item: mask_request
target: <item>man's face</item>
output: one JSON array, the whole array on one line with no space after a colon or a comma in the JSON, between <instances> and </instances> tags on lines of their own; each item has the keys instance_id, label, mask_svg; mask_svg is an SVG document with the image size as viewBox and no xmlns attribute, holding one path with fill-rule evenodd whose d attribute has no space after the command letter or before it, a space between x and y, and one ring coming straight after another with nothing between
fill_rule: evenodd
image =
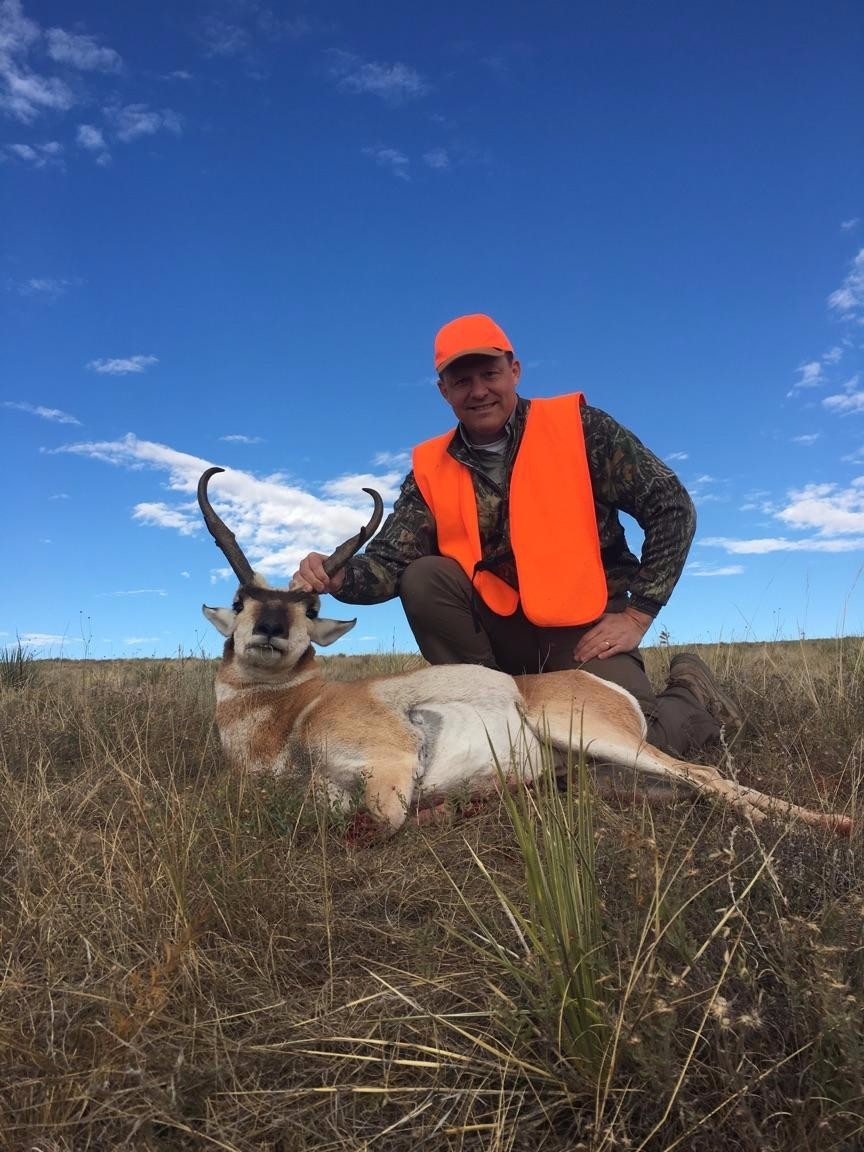
<instances>
[{"instance_id":1,"label":"man's face","mask_svg":"<svg viewBox=\"0 0 864 1152\"><path fill-rule=\"evenodd\" d=\"M439 390L465 428L469 438L475 444L491 443L497 439L516 406L516 390L521 370L519 360L510 361L506 355L495 356L472 354L460 358L444 369L438 382Z\"/></svg>"}]
</instances>

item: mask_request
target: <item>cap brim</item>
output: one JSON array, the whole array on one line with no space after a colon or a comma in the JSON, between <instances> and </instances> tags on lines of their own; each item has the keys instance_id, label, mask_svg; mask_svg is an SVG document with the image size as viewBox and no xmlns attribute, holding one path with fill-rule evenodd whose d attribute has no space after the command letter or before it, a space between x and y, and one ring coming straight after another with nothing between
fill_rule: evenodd
<instances>
[{"instance_id":1,"label":"cap brim","mask_svg":"<svg viewBox=\"0 0 864 1152\"><path fill-rule=\"evenodd\" d=\"M474 347L461 350L457 353L449 357L436 366L436 370L439 374L457 360L470 355L477 355L500 356L513 351L508 348L486 346L482 347Z\"/></svg>"}]
</instances>

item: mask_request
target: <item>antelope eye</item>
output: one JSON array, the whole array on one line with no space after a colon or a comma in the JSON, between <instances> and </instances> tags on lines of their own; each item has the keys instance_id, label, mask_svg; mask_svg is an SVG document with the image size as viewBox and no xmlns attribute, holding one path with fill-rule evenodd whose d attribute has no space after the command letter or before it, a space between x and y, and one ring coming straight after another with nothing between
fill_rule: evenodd
<instances>
[{"instance_id":1,"label":"antelope eye","mask_svg":"<svg viewBox=\"0 0 864 1152\"><path fill-rule=\"evenodd\" d=\"M314 620L318 616L319 612L318 608L311 605L307 607L306 614L307 618Z\"/></svg>"},{"instance_id":2,"label":"antelope eye","mask_svg":"<svg viewBox=\"0 0 864 1152\"><path fill-rule=\"evenodd\" d=\"M235 613L239 613L242 609L243 605L243 601L238 598L233 603L232 608Z\"/></svg>"}]
</instances>

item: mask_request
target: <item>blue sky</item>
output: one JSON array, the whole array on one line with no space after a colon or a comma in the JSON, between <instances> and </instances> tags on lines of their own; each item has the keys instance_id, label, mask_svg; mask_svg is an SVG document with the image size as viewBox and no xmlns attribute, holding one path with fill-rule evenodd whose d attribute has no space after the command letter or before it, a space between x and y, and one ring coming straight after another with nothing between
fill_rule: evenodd
<instances>
[{"instance_id":1,"label":"blue sky","mask_svg":"<svg viewBox=\"0 0 864 1152\"><path fill-rule=\"evenodd\" d=\"M234 581L199 520L193 484L211 462L230 470L212 483L214 502L270 583L285 582L307 550L329 548L365 519L369 483L393 501L414 443L451 425L433 379L433 332L458 313L486 310L506 328L523 363L522 393L534 397L581 389L675 467L696 501L700 524L686 571L648 640L665 628L675 643L834 635L864 632L864 224L864 10L855 2L605 3L268 3L261 0L0 1L0 411L6 596L0 609L0 646L20 638L42 655L158 655L221 648L199 605L229 603ZM413 643L397 604L351 610L329 601L324 614L360 619L338 651L408 650Z\"/></svg>"}]
</instances>

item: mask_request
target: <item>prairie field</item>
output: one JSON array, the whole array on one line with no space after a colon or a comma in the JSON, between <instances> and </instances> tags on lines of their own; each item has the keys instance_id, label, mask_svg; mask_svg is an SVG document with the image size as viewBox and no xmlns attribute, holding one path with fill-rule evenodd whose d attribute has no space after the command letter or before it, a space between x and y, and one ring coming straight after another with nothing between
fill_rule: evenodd
<instances>
[{"instance_id":1,"label":"prairie field","mask_svg":"<svg viewBox=\"0 0 864 1152\"><path fill-rule=\"evenodd\" d=\"M409 826L388 842L364 837L289 781L232 772L224 761L212 721L214 662L203 659L114 661L35 660L19 650L0 657L0 1149L58 1152L113 1149L386 1152L420 1149L690 1152L713 1150L837 1152L864 1149L864 861L858 821L850 840L779 820L753 825L724 806L683 795L661 806L624 793L610 801L594 794L586 764L575 756L570 782L449 809L435 823ZM748 714L745 732L707 758L741 781L800 803L855 815L864 764L864 638L707 645L696 648ZM419 656L391 654L322 660L327 676L343 679L419 667ZM648 673L659 687L676 648L647 650Z\"/></svg>"}]
</instances>

